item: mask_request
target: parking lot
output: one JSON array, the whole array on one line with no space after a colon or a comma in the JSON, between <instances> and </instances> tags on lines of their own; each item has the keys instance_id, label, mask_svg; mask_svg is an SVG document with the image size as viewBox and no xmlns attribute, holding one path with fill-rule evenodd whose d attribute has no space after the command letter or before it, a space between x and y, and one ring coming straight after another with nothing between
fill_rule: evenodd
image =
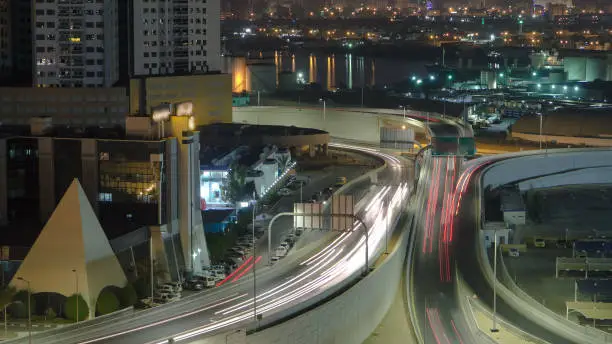
<instances>
[{"instance_id":1,"label":"parking lot","mask_svg":"<svg viewBox=\"0 0 612 344\"><path fill-rule=\"evenodd\" d=\"M537 248L532 245L528 244L527 252L521 253L519 257L510 257L504 253L504 262L510 276L520 288L536 300L559 314L565 315L565 301L573 300L574 296L574 278L555 278L555 265L556 257L571 256L571 248L561 249L551 246L543 248Z\"/></svg>"},{"instance_id":2,"label":"parking lot","mask_svg":"<svg viewBox=\"0 0 612 344\"><path fill-rule=\"evenodd\" d=\"M512 243L527 243L527 252L521 253L519 257L511 257L505 254L504 261L510 276L518 286L539 302L565 317L565 301L574 300L574 282L581 274L560 274L560 278L555 278L555 262L557 257L572 257L572 241L579 239L612 236L612 228L610 220L612 216L612 185L579 185L572 186L529 191L526 198L527 214L527 224L517 226L512 236ZM533 242L537 239L545 243L545 247L535 247ZM560 247L566 244L566 248Z\"/></svg>"},{"instance_id":3,"label":"parking lot","mask_svg":"<svg viewBox=\"0 0 612 344\"><path fill-rule=\"evenodd\" d=\"M529 191L526 198L527 214L528 220L526 225L518 226L514 234L515 242L528 241L534 237L550 238L550 240L567 238L571 240L599 236L612 236L612 185L579 185L577 186L560 187L541 190Z\"/></svg>"}]
</instances>

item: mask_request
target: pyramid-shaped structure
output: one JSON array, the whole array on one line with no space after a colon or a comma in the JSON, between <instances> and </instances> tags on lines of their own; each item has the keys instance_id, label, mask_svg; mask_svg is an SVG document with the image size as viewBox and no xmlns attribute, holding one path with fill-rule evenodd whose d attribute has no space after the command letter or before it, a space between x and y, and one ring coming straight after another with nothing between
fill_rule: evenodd
<instances>
[{"instance_id":1,"label":"pyramid-shaped structure","mask_svg":"<svg viewBox=\"0 0 612 344\"><path fill-rule=\"evenodd\" d=\"M97 297L103 288L110 285L124 287L128 281L90 204L79 182L75 179L65 193L21 265L10 284L20 290L28 287L26 282L18 279L20 277L30 282L30 287L33 293L44 292L54 292L67 296L73 295L76 291L77 279L79 292L87 303L90 311L90 319L94 316Z\"/></svg>"}]
</instances>

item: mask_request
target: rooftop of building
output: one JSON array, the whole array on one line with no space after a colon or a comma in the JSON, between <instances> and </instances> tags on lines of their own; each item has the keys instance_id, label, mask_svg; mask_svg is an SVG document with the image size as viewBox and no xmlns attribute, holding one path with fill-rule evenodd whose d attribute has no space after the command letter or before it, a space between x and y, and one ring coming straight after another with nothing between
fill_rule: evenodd
<instances>
[{"instance_id":1,"label":"rooftop of building","mask_svg":"<svg viewBox=\"0 0 612 344\"><path fill-rule=\"evenodd\" d=\"M3 138L19 136L52 137L63 138L87 138L110 139L129 139L125 132L125 129L121 126L108 127L92 126L79 126L53 125L47 128L44 132L39 134L33 134L32 127L31 125L12 125L0 124L0 138Z\"/></svg>"},{"instance_id":2,"label":"rooftop of building","mask_svg":"<svg viewBox=\"0 0 612 344\"><path fill-rule=\"evenodd\" d=\"M525 211L525 205L522 197L519 190L516 188L505 188L500 190L501 206L501 211Z\"/></svg>"},{"instance_id":3,"label":"rooftop of building","mask_svg":"<svg viewBox=\"0 0 612 344\"><path fill-rule=\"evenodd\" d=\"M234 147L228 147L209 145L203 143L201 146L200 155L201 168L209 170L226 170L231 163L235 162L244 166L251 166L261 159L261 154L267 148L272 149L266 145L238 145Z\"/></svg>"},{"instance_id":4,"label":"rooftop of building","mask_svg":"<svg viewBox=\"0 0 612 344\"><path fill-rule=\"evenodd\" d=\"M229 136L239 138L265 136L282 136L305 135L325 134L326 132L318 129L304 128L292 126L268 125L256 125L233 123L216 123L211 125L200 126L197 128L200 132L202 137L225 137Z\"/></svg>"}]
</instances>

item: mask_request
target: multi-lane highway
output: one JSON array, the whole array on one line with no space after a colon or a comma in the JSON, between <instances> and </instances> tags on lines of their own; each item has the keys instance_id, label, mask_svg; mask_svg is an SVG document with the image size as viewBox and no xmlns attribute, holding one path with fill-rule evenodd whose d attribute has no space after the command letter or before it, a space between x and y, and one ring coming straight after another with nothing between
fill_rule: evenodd
<instances>
[{"instance_id":1,"label":"multi-lane highway","mask_svg":"<svg viewBox=\"0 0 612 344\"><path fill-rule=\"evenodd\" d=\"M251 328L256 325L253 306L253 284L249 274L236 283L207 292L191 296L168 305L147 311L131 314L74 329L67 329L48 336L36 335L32 343L165 343L169 337L176 342L188 343L196 337L237 328ZM366 246L363 228L356 221L352 231L336 234L333 240L307 256L298 251L273 266L259 269L257 279L257 313L262 315L261 326L272 322L322 300L325 296L342 288L364 272ZM397 220L404 207L404 202L409 194L409 187L406 181L410 166L400 159L373 149L355 147L346 145L337 145L338 148L356 150L385 159L387 167L378 174L378 184L362 183L353 189L366 188L370 190L356 205L356 214L365 222L368 232L369 257L371 262L381 254L385 238L385 230Z\"/></svg>"},{"instance_id":2,"label":"multi-lane highway","mask_svg":"<svg viewBox=\"0 0 612 344\"><path fill-rule=\"evenodd\" d=\"M454 189L461 166L461 160L455 156L439 157L432 156L430 151L425 151L418 179L418 187L414 202L415 220L413 224L413 233L414 246L413 255L408 260L407 272L409 283L408 295L412 298L413 319L417 337L425 343L456 343L469 342L470 332L464 330L466 327L456 305L455 278L455 253L453 243L457 238L453 222L452 202ZM433 136L456 136L460 134L455 126L440 123L430 125Z\"/></svg>"},{"instance_id":3,"label":"multi-lane highway","mask_svg":"<svg viewBox=\"0 0 612 344\"><path fill-rule=\"evenodd\" d=\"M458 235L455 241L457 256L456 262L461 275L467 284L486 305L492 309L493 305L493 292L478 264L477 254L480 248L476 247L476 237L479 225L481 210L479 198L481 194L480 181L485 168L496 161L500 161L504 158L497 159L478 160L468 163L458 182L455 196L457 204L455 224ZM551 343L572 343L572 342L521 315L518 311L498 296L497 301L497 310L502 317L524 331Z\"/></svg>"},{"instance_id":4,"label":"multi-lane highway","mask_svg":"<svg viewBox=\"0 0 612 344\"><path fill-rule=\"evenodd\" d=\"M480 198L479 182L485 167L495 162L498 159L475 160L463 164L463 159L450 156L446 157L436 157L425 151L422 167L418 176L419 184L416 197L415 221L413 227L415 231L413 256L408 261L407 271L410 282L409 292L412 297L413 318L417 335L424 343L468 343L477 341L468 328L466 320L460 312L455 282L457 273L463 278L479 299L492 309L493 295L491 287L483 275L479 264L476 238L480 217ZM498 297L497 302L498 314L526 332L552 343L569 343L566 339L527 319ZM460 135L454 127L443 124L432 124L430 127L434 136L449 136Z\"/></svg>"}]
</instances>

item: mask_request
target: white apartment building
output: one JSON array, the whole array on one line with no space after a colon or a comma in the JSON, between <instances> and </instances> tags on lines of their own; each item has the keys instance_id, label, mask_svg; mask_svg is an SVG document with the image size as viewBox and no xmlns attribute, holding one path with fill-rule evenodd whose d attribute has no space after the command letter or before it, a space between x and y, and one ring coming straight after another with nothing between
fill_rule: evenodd
<instances>
[{"instance_id":1,"label":"white apartment building","mask_svg":"<svg viewBox=\"0 0 612 344\"><path fill-rule=\"evenodd\" d=\"M133 75L147 75L182 74L195 72L220 71L220 0L133 0L132 13L132 30Z\"/></svg>"},{"instance_id":2,"label":"white apartment building","mask_svg":"<svg viewBox=\"0 0 612 344\"><path fill-rule=\"evenodd\" d=\"M32 2L34 16L34 59L35 69L33 77L34 86L45 87L111 87L119 78L119 69L117 15L117 2L122 0L36 0Z\"/></svg>"},{"instance_id":3,"label":"white apartment building","mask_svg":"<svg viewBox=\"0 0 612 344\"><path fill-rule=\"evenodd\" d=\"M11 61L12 57L11 44L11 35L10 0L0 0L0 76L9 74L12 66Z\"/></svg>"}]
</instances>

